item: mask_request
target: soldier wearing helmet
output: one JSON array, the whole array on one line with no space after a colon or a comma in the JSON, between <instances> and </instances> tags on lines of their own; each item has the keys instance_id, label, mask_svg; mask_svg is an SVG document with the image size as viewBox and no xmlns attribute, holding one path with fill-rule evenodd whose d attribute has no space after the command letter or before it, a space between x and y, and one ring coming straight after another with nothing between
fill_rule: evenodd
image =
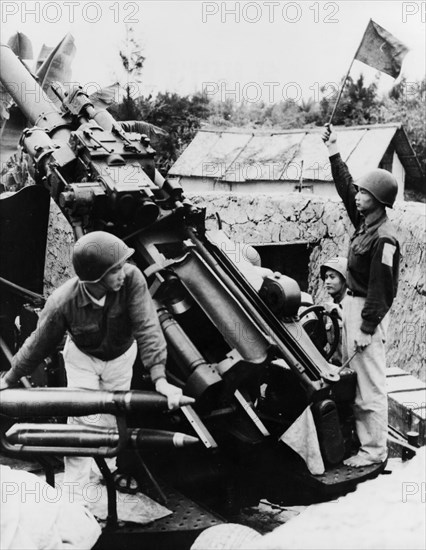
<instances>
[{"instance_id":1,"label":"soldier wearing helmet","mask_svg":"<svg viewBox=\"0 0 426 550\"><path fill-rule=\"evenodd\" d=\"M343 257L333 257L320 266L320 275L322 280L325 284L326 290L336 304L341 304L346 294L347 287L346 283L347 271L347 258Z\"/></svg>"},{"instance_id":2,"label":"soldier wearing helmet","mask_svg":"<svg viewBox=\"0 0 426 550\"><path fill-rule=\"evenodd\" d=\"M360 467L385 461L387 456L387 399L385 373L386 364L385 343L390 309L397 291L400 252L396 232L386 213L386 207L392 207L397 195L398 185L392 174L382 169L372 170L355 182L338 151L336 135L329 125L322 138L328 148L333 178L336 187L355 229L350 241L347 278L348 294L343 310L343 361L357 352L351 361L351 367L357 372L357 388L354 406L356 428L360 446L358 453L344 461L349 466Z\"/></svg>"},{"instance_id":3,"label":"soldier wearing helmet","mask_svg":"<svg viewBox=\"0 0 426 550\"><path fill-rule=\"evenodd\" d=\"M177 408L182 393L181 389L167 382L165 375L166 344L146 281L139 269L126 262L135 252L120 239L106 232L96 231L84 235L75 243L72 258L76 276L54 291L47 301L41 313L37 327L12 359L12 367L3 379L1 389L16 384L22 376L30 374L61 342L67 333L63 354L67 377L68 387L85 389L126 390L130 388L133 366L138 350L144 367L149 371L156 390L167 397L170 409ZM77 481L76 496L89 480L92 464L91 457L65 457L65 480L71 488ZM98 426L116 428L115 418L110 415L97 415ZM83 418L68 419L72 423L85 423Z\"/></svg>"},{"instance_id":4,"label":"soldier wearing helmet","mask_svg":"<svg viewBox=\"0 0 426 550\"><path fill-rule=\"evenodd\" d=\"M340 329L339 338L339 343L336 350L330 358L329 362L338 366L342 365L342 309L347 290L346 280L347 272L347 259L343 257L333 257L320 266L320 275L326 289L332 300L333 301L324 303L324 309L327 311L328 315L325 325L329 345L333 344L335 336L333 328L333 324L329 316L333 316L337 318L338 324Z\"/></svg>"}]
</instances>

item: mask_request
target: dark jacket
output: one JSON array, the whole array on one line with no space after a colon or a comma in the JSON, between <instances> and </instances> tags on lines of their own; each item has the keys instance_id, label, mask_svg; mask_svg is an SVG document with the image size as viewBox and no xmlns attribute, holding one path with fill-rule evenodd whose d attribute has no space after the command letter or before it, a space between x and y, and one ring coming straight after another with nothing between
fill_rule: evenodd
<instances>
[{"instance_id":1,"label":"dark jacket","mask_svg":"<svg viewBox=\"0 0 426 550\"><path fill-rule=\"evenodd\" d=\"M395 229L385 213L380 211L375 218L369 220L368 225L355 206L355 197L357 189L346 165L338 153L330 157L333 178L338 192L343 201L351 221L355 227L355 231L351 238L348 256L348 271L347 282L349 290L356 296L362 296L366 298L365 305L362 312L362 319L361 330L366 333L373 334L377 326L382 320L390 308L397 291L400 251Z\"/></svg>"}]
</instances>

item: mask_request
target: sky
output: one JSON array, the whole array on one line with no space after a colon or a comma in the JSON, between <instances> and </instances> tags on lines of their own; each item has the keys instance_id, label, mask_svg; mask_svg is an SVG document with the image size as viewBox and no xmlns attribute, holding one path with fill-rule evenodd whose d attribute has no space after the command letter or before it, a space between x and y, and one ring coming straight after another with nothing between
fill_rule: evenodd
<instances>
[{"instance_id":1,"label":"sky","mask_svg":"<svg viewBox=\"0 0 426 550\"><path fill-rule=\"evenodd\" d=\"M35 56L43 43L54 47L68 31L74 35L77 51L73 64L73 80L101 87L123 78L119 53L127 26L132 26L146 57L139 89L143 95L166 91L190 94L203 90L213 99L220 100L230 98L252 102L259 100L274 103L283 99L320 99L319 87L326 86L326 93L333 93L338 86L339 79L346 73L370 18L389 31L410 49L404 60L402 73L410 83L420 79L426 74L425 14L426 2L372 1L307 1L289 2L269 1L217 2L167 0L134 2L120 1L52 1L22 2L3 0L1 4L1 36L4 43L17 30L32 38ZM368 83L377 76L377 71L355 60L351 73L353 77L363 72ZM381 91L389 90L395 80L382 73L378 83Z\"/></svg>"}]
</instances>

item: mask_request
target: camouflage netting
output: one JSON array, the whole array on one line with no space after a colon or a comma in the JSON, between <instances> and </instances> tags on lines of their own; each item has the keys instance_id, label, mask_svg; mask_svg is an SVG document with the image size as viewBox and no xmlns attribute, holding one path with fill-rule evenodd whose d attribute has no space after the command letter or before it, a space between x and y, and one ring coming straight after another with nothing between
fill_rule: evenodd
<instances>
[{"instance_id":1,"label":"camouflage netting","mask_svg":"<svg viewBox=\"0 0 426 550\"><path fill-rule=\"evenodd\" d=\"M220 215L224 231L234 240L252 244L293 243L298 240L308 241L314 245L310 260L310 291L317 303L321 303L326 295L319 279L319 266L333 255L346 255L352 227L339 200L327 200L311 195L287 194L283 196L246 195L236 194L232 195L216 193L201 197L189 197L194 203L207 205L207 225L209 229L217 228L216 212ZM401 265L399 291L392 310L389 333L388 366L398 366L426 382L425 355L425 297L426 293L425 274L425 246L424 241L426 216L424 204L405 202L398 205L388 213L399 231L401 247ZM61 213L52 206L46 263L46 290L47 294L73 274L70 259L72 235Z\"/></svg>"}]
</instances>

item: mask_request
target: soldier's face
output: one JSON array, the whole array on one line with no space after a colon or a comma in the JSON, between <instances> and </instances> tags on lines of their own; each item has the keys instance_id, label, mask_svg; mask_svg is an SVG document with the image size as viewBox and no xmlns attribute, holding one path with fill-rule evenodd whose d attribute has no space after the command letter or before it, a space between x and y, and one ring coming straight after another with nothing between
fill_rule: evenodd
<instances>
[{"instance_id":1,"label":"soldier's face","mask_svg":"<svg viewBox=\"0 0 426 550\"><path fill-rule=\"evenodd\" d=\"M327 291L332 297L339 295L342 291L345 283L342 277L335 270L331 269L327 269L325 273L324 283Z\"/></svg>"},{"instance_id":2,"label":"soldier's face","mask_svg":"<svg viewBox=\"0 0 426 550\"><path fill-rule=\"evenodd\" d=\"M373 196L373 195L366 190L359 187L357 194L355 196L355 201L357 209L361 214L365 215L372 212L376 210L380 204Z\"/></svg>"},{"instance_id":3,"label":"soldier's face","mask_svg":"<svg viewBox=\"0 0 426 550\"><path fill-rule=\"evenodd\" d=\"M124 282L125 277L124 268L124 263L112 269L102 278L101 282L105 290L110 291L117 292L122 286Z\"/></svg>"}]
</instances>

